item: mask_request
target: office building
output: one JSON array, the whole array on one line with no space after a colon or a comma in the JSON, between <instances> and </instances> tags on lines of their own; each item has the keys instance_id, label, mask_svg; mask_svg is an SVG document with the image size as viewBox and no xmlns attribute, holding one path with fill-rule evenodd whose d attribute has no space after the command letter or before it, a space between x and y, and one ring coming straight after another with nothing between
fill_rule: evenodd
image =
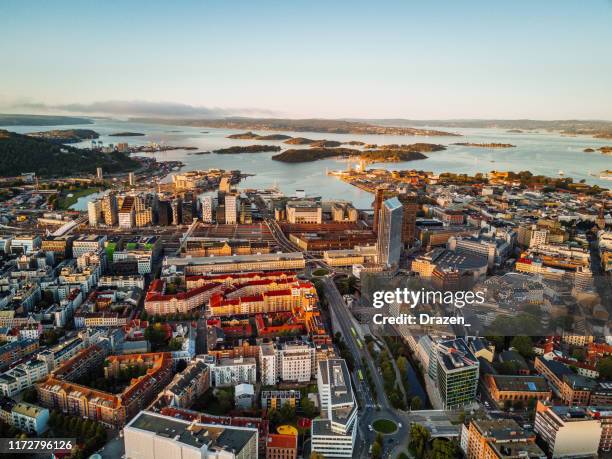
<instances>
[{"instance_id":1,"label":"office building","mask_svg":"<svg viewBox=\"0 0 612 459\"><path fill-rule=\"evenodd\" d=\"M83 234L74 240L73 239L72 250L72 258L78 258L82 255L93 252L96 253L104 248L104 244L107 238L106 236L91 234Z\"/></svg>"},{"instance_id":2,"label":"office building","mask_svg":"<svg viewBox=\"0 0 612 459\"><path fill-rule=\"evenodd\" d=\"M126 196L123 200L120 209L118 213L118 219L119 227L122 228L129 229L134 227L136 222L135 200L134 196Z\"/></svg>"},{"instance_id":3,"label":"office building","mask_svg":"<svg viewBox=\"0 0 612 459\"><path fill-rule=\"evenodd\" d=\"M172 224L172 210L170 201L160 200L162 201L158 201L157 212L157 224L161 226L168 226Z\"/></svg>"},{"instance_id":4,"label":"office building","mask_svg":"<svg viewBox=\"0 0 612 459\"><path fill-rule=\"evenodd\" d=\"M402 247L402 230L403 210L402 205L398 199L394 197L383 202L380 212L378 223L378 229L377 233L378 237L377 247L378 253L378 263L386 267L395 267L399 266Z\"/></svg>"},{"instance_id":5,"label":"office building","mask_svg":"<svg viewBox=\"0 0 612 459\"><path fill-rule=\"evenodd\" d=\"M540 376L500 375L487 374L485 378L485 384L492 398L503 408L505 403L509 402L513 403L519 401L527 404L529 400L545 400L547 401L551 399L552 393L544 377Z\"/></svg>"},{"instance_id":6,"label":"office building","mask_svg":"<svg viewBox=\"0 0 612 459\"><path fill-rule=\"evenodd\" d=\"M436 381L439 393L445 409L460 408L475 401L479 375L479 361L470 350L462 338L438 342L433 351L435 355Z\"/></svg>"},{"instance_id":7,"label":"office building","mask_svg":"<svg viewBox=\"0 0 612 459\"><path fill-rule=\"evenodd\" d=\"M214 203L212 195L207 195L200 198L202 213L202 221L209 224L213 223L214 209Z\"/></svg>"},{"instance_id":8,"label":"office building","mask_svg":"<svg viewBox=\"0 0 612 459\"><path fill-rule=\"evenodd\" d=\"M311 434L311 449L327 457L341 457L352 458L358 426L357 405L351 383L350 373L345 361L340 359L318 361L317 382L321 412L321 416L312 421Z\"/></svg>"},{"instance_id":9,"label":"office building","mask_svg":"<svg viewBox=\"0 0 612 459\"><path fill-rule=\"evenodd\" d=\"M375 194L375 198L373 204L373 230L376 234L378 231L380 214L382 206L384 199L384 190L381 188L377 188Z\"/></svg>"},{"instance_id":10,"label":"office building","mask_svg":"<svg viewBox=\"0 0 612 459\"><path fill-rule=\"evenodd\" d=\"M105 195L102 199L102 210L104 222L107 226L112 226L117 225L118 221L118 208L117 197L115 193L111 191Z\"/></svg>"},{"instance_id":11,"label":"office building","mask_svg":"<svg viewBox=\"0 0 612 459\"><path fill-rule=\"evenodd\" d=\"M208 273L220 273L246 271L250 271L300 269L305 268L305 260L302 252L292 252L288 253L277 253L246 255L215 257L194 257L190 258L170 257L166 257L163 262L164 268L170 272L182 270L187 275L194 275Z\"/></svg>"},{"instance_id":12,"label":"office building","mask_svg":"<svg viewBox=\"0 0 612 459\"><path fill-rule=\"evenodd\" d=\"M226 193L224 198L225 210L225 224L236 224L238 220L238 203L239 199L237 194L230 193Z\"/></svg>"},{"instance_id":13,"label":"office building","mask_svg":"<svg viewBox=\"0 0 612 459\"><path fill-rule=\"evenodd\" d=\"M322 224L322 207L319 202L307 200L300 200L298 201L291 201L286 204L286 217L288 222L294 224Z\"/></svg>"},{"instance_id":14,"label":"office building","mask_svg":"<svg viewBox=\"0 0 612 459\"><path fill-rule=\"evenodd\" d=\"M283 343L277 351L277 362L278 378L284 382L309 382L314 375L315 369L315 348L309 343L300 341Z\"/></svg>"},{"instance_id":15,"label":"office building","mask_svg":"<svg viewBox=\"0 0 612 459\"><path fill-rule=\"evenodd\" d=\"M567 457L597 457L600 442L602 435L602 427L601 420L589 413L585 408L579 407L553 406L547 403L539 401L536 407L536 415L534 425L534 430L547 446L549 454L554 458Z\"/></svg>"},{"instance_id":16,"label":"office building","mask_svg":"<svg viewBox=\"0 0 612 459\"><path fill-rule=\"evenodd\" d=\"M402 242L405 248L413 246L416 239L416 219L419 206L416 193L402 193L398 195L399 200L402 204L403 211L402 226Z\"/></svg>"},{"instance_id":17,"label":"office building","mask_svg":"<svg viewBox=\"0 0 612 459\"><path fill-rule=\"evenodd\" d=\"M467 459L482 459L486 458L495 459L510 459L514 458L535 459L546 459L546 454L535 444L536 436L532 433L523 429L512 419L498 419L486 420L472 420L467 429L467 445L463 445Z\"/></svg>"},{"instance_id":18,"label":"office building","mask_svg":"<svg viewBox=\"0 0 612 459\"><path fill-rule=\"evenodd\" d=\"M259 455L258 446L258 432L257 428L210 424L203 424L195 421L191 422L142 410L124 429L125 455L131 459L166 459L170 458L199 459L258 459Z\"/></svg>"},{"instance_id":19,"label":"office building","mask_svg":"<svg viewBox=\"0 0 612 459\"><path fill-rule=\"evenodd\" d=\"M217 364L210 364L213 384L216 387L228 387L243 383L256 384L256 360L253 358L240 358L222 358Z\"/></svg>"},{"instance_id":20,"label":"office building","mask_svg":"<svg viewBox=\"0 0 612 459\"><path fill-rule=\"evenodd\" d=\"M88 202L88 215L89 225L93 227L97 226L103 222L103 218L102 205L101 201L97 199Z\"/></svg>"}]
</instances>

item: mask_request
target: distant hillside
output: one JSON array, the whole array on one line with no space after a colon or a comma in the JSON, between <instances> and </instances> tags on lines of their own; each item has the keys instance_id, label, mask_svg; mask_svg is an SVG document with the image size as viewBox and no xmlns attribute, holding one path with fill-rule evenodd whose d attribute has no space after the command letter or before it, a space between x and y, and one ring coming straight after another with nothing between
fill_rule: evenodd
<instances>
[{"instance_id":1,"label":"distant hillside","mask_svg":"<svg viewBox=\"0 0 612 459\"><path fill-rule=\"evenodd\" d=\"M140 164L123 153L116 152L112 153L105 153L84 149L79 149L72 147L58 144L48 140L31 137L0 129L0 176L13 176L25 172L33 172L41 176L67 176L95 172L97 167L102 167L105 172L118 172L135 170Z\"/></svg>"},{"instance_id":2,"label":"distant hillside","mask_svg":"<svg viewBox=\"0 0 612 459\"><path fill-rule=\"evenodd\" d=\"M432 126L448 128L493 128L509 130L509 132L520 133L523 131L532 131L537 130L554 131L567 135L589 135L595 138L612 138L612 121L602 120L542 120L520 119L472 119L438 120L389 119L371 119L359 121L365 121L383 126Z\"/></svg>"},{"instance_id":3,"label":"distant hillside","mask_svg":"<svg viewBox=\"0 0 612 459\"><path fill-rule=\"evenodd\" d=\"M93 124L92 120L87 118L64 116L34 115L14 114L0 114L0 126L50 126L65 125L88 124Z\"/></svg>"},{"instance_id":4,"label":"distant hillside","mask_svg":"<svg viewBox=\"0 0 612 459\"><path fill-rule=\"evenodd\" d=\"M323 133L352 134L423 136L459 136L459 134L429 129L419 129L408 127L383 126L362 122L326 119L285 119L263 118L235 118L213 119L166 119L134 118L132 121L162 123L172 125L179 125L230 129L249 130L249 132L231 138L251 139L254 131L261 130L272 131L316 132Z\"/></svg>"}]
</instances>

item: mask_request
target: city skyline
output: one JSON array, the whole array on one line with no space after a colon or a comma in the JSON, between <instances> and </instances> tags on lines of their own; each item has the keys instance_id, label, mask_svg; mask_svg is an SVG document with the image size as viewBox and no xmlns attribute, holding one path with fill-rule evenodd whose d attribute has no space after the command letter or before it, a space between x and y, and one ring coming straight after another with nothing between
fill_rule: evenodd
<instances>
[{"instance_id":1,"label":"city skyline","mask_svg":"<svg viewBox=\"0 0 612 459\"><path fill-rule=\"evenodd\" d=\"M608 90L612 61L610 57L612 3L603 0L591 3L588 9L568 2L515 3L496 6L477 1L459 5L448 1L425 5L395 2L374 5L358 2L329 5L256 3L185 3L179 8L158 2L120 4L85 4L63 1L48 7L8 1L0 5L0 48L6 64L0 77L0 111L16 113L60 113L126 116L219 117L223 116L400 118L425 119L474 118L612 119L612 92Z\"/></svg>"}]
</instances>

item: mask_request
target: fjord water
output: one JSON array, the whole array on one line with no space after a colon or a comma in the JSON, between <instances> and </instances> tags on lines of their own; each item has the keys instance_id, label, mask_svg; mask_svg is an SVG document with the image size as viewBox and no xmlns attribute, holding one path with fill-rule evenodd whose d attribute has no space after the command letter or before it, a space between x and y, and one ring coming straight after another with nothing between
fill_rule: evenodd
<instances>
[{"instance_id":1,"label":"fjord water","mask_svg":"<svg viewBox=\"0 0 612 459\"><path fill-rule=\"evenodd\" d=\"M448 146L446 151L427 153L428 159L407 162L376 164L368 166L390 170L415 169L437 173L448 172L474 174L478 172L486 173L492 170L528 171L556 178L560 171L577 181L584 179L588 183L610 188L612 182L598 178L601 170L612 169L612 157L598 152L588 153L582 152L586 147L596 148L612 144L612 140L596 139L586 136L567 137L557 133L540 131L536 132L510 133L501 129L457 129L431 126L436 129L460 133L464 137L430 137L335 134L304 132L281 132L289 136L344 141L356 140L379 144L406 144L418 142L438 143ZM82 128L95 130L104 144L126 142L131 145L140 145L155 142L173 146L196 147L194 151L178 150L155 153L138 153L138 155L155 157L159 160L179 160L186 164L183 170L218 168L229 170L240 170L244 173L255 175L241 181L240 188L268 188L274 185L287 194L292 194L297 189L304 189L308 195L322 196L327 199L344 199L353 201L358 208L370 208L372 195L326 174L326 170L347 169L347 160L337 158L294 164L275 161L270 158L277 152L255 153L194 155L199 151L207 151L238 145L264 144L279 145L284 149L302 147L286 145L279 141L265 141L228 139L227 135L239 132L235 130L164 125L107 119L95 119L94 124L63 126L14 126L7 129L20 133L56 129ZM456 142L489 143L512 143L516 148L492 149L451 145ZM139 132L147 135L136 137L112 137L108 135L117 132ZM91 141L83 141L73 146L90 147ZM271 134L275 131L257 131L258 134Z\"/></svg>"}]
</instances>

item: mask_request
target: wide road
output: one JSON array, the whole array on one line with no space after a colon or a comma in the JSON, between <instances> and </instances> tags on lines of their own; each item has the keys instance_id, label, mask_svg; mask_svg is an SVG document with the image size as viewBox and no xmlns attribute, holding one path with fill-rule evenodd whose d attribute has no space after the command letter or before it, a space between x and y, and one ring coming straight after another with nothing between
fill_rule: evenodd
<instances>
[{"instance_id":1,"label":"wide road","mask_svg":"<svg viewBox=\"0 0 612 459\"><path fill-rule=\"evenodd\" d=\"M369 458L369 446L375 441L376 432L370 432L368 426L372 424L374 420L383 418L392 420L398 425L398 429L395 433L384 436L384 445L385 453L383 457L395 457L400 450L399 445L405 445L407 441L409 428L407 414L391 407L384 392L384 384L381 373L367 352L365 345L359 346L357 338L352 331L354 325L350 312L346 306L342 297L335 285L332 278L327 276L322 278L325 291L325 296L341 330L342 337L353 357L355 362L355 368L352 376L357 395L361 396L362 406L359 415L359 433L355 447L356 457ZM363 366L364 359L368 366L376 388L378 399L378 409L369 390L367 382L359 380L357 374L359 370L365 373Z\"/></svg>"}]
</instances>

